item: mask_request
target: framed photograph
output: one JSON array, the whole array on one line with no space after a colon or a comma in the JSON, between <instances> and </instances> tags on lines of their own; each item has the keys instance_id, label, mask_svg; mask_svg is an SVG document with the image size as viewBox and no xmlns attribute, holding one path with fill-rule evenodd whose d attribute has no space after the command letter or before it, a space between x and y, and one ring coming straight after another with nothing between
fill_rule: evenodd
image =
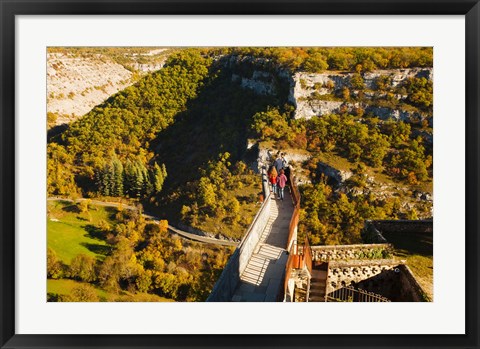
<instances>
[{"instance_id":1,"label":"framed photograph","mask_svg":"<svg viewBox=\"0 0 480 349\"><path fill-rule=\"evenodd\" d=\"M107 1L87 2L1 1L1 152L1 348L34 347L333 347L426 347L478 348L478 223L479 1L453 1L299 2Z\"/></svg>"}]
</instances>

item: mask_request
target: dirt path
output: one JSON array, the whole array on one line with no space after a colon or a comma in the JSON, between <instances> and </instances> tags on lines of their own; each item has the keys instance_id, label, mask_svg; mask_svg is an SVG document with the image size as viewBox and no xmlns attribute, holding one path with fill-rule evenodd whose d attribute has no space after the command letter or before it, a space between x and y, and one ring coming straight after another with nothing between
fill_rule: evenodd
<instances>
[{"instance_id":1,"label":"dirt path","mask_svg":"<svg viewBox=\"0 0 480 349\"><path fill-rule=\"evenodd\" d=\"M225 246L231 246L236 247L238 243L232 241L217 239L190 233L179 229L172 226L168 224L168 230L172 233L176 234L187 239L199 242ZM138 208L134 206L129 205L119 202L109 202L80 198L75 201L82 201L89 200L93 204L106 207L117 207L121 206L125 209L133 210L137 210ZM51 197L46 200L51 201L62 201L72 202L75 200L58 197ZM158 223L160 218L147 214L143 213L144 217Z\"/></svg>"}]
</instances>

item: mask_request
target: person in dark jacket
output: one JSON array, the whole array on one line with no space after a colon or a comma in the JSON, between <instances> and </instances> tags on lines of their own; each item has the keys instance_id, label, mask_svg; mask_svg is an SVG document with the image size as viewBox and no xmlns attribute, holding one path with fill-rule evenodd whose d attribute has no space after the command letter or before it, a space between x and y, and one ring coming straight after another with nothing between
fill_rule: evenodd
<instances>
[{"instance_id":1,"label":"person in dark jacket","mask_svg":"<svg viewBox=\"0 0 480 349\"><path fill-rule=\"evenodd\" d=\"M280 173L280 172L283 168L283 162L281 156L277 156L277 158L274 163L274 165L278 173Z\"/></svg>"}]
</instances>

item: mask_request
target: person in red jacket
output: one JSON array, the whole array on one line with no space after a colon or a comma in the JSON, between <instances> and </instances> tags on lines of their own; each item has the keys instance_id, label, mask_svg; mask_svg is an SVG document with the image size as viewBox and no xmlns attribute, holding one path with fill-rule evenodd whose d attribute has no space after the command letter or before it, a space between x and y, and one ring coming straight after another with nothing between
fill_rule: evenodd
<instances>
[{"instance_id":1,"label":"person in red jacket","mask_svg":"<svg viewBox=\"0 0 480 349\"><path fill-rule=\"evenodd\" d=\"M277 173L275 168L274 166L270 172L269 176L269 180L272 186L272 190L275 196L277 193Z\"/></svg>"},{"instance_id":2,"label":"person in red jacket","mask_svg":"<svg viewBox=\"0 0 480 349\"><path fill-rule=\"evenodd\" d=\"M279 195L280 198L283 202L284 196L284 189L286 185L287 181L287 177L285 176L284 171L282 168L280 171L280 174L277 179L277 183Z\"/></svg>"}]
</instances>

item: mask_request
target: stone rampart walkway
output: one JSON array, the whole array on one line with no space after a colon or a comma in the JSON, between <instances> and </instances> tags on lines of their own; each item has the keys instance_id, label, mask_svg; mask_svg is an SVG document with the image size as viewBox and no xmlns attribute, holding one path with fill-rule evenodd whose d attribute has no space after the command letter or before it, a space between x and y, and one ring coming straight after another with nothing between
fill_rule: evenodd
<instances>
[{"instance_id":1,"label":"stone rampart walkway","mask_svg":"<svg viewBox=\"0 0 480 349\"><path fill-rule=\"evenodd\" d=\"M239 302L272 302L277 301L277 297L283 281L283 276L288 256L286 252L286 246L288 238L290 221L293 213L293 203L287 188L285 188L285 197L284 202L271 197L270 218L255 249L253 254L240 278L241 279L235 291L232 301Z\"/></svg>"}]
</instances>

